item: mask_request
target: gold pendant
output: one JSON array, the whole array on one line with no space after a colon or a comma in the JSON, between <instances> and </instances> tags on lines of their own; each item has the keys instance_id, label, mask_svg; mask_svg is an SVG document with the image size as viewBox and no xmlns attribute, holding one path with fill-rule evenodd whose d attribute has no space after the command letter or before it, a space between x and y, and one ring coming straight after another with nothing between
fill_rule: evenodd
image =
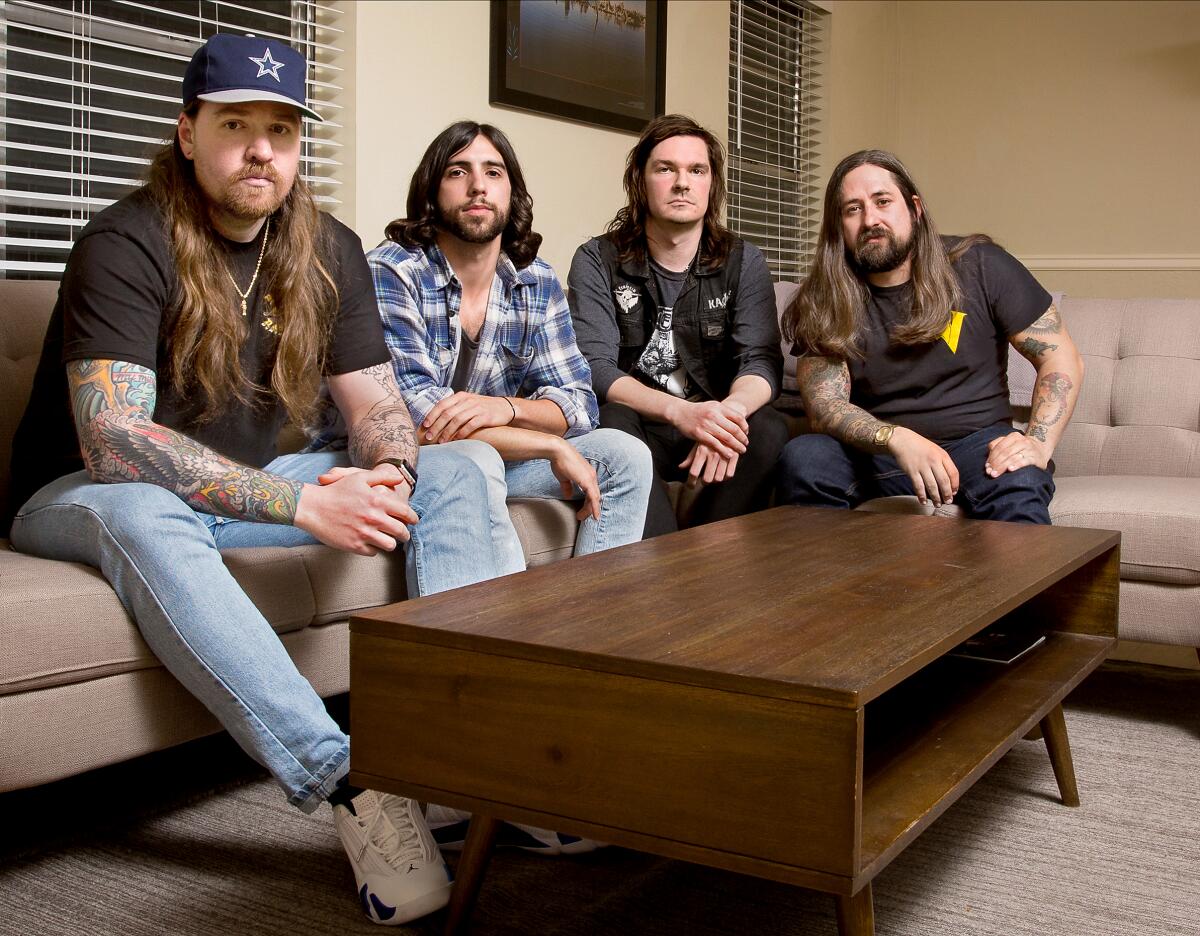
<instances>
[{"instance_id":1,"label":"gold pendant","mask_svg":"<svg viewBox=\"0 0 1200 936\"><path fill-rule=\"evenodd\" d=\"M241 313L242 317L247 317L248 312L247 307L247 301L244 297L241 300Z\"/></svg>"}]
</instances>

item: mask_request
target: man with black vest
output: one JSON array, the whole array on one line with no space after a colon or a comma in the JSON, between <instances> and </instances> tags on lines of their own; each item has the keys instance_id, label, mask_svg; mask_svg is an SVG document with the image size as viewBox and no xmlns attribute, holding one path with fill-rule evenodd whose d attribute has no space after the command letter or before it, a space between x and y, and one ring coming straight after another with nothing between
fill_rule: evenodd
<instances>
[{"instance_id":1,"label":"man with black vest","mask_svg":"<svg viewBox=\"0 0 1200 936\"><path fill-rule=\"evenodd\" d=\"M772 281L761 251L724 229L719 219L725 196L722 147L713 135L687 116L665 115L650 122L628 157L623 182L628 200L603 234L577 249L569 275L569 300L579 347L591 367L594 390L601 404L600 425L625 430L646 442L653 455L658 478L649 501L645 537L675 531L677 525L663 481L681 479L703 486L691 511L695 524L723 519L763 508L770 494L774 466L788 435L783 418L769 405L780 391L782 360Z\"/></svg>"}]
</instances>

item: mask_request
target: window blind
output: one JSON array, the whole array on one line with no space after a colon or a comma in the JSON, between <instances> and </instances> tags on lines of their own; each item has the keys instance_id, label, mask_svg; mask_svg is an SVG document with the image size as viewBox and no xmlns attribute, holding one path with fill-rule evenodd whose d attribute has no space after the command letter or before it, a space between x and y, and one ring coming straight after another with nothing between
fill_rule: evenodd
<instances>
[{"instance_id":1,"label":"window blind","mask_svg":"<svg viewBox=\"0 0 1200 936\"><path fill-rule=\"evenodd\" d=\"M731 0L730 13L729 148L727 175L729 228L761 248L776 280L797 281L803 277L812 258L820 222L821 194L817 188L821 119L821 79L828 15L796 0Z\"/></svg>"},{"instance_id":2,"label":"window blind","mask_svg":"<svg viewBox=\"0 0 1200 936\"><path fill-rule=\"evenodd\" d=\"M95 213L137 187L153 154L171 136L179 112L182 76L194 50L218 31L248 34L289 42L309 59L308 100L327 122L303 121L300 171L324 209L338 205L339 68L331 63L339 52L338 5L304 0L62 0L55 2L0 0L0 278L58 278L76 234Z\"/></svg>"}]
</instances>

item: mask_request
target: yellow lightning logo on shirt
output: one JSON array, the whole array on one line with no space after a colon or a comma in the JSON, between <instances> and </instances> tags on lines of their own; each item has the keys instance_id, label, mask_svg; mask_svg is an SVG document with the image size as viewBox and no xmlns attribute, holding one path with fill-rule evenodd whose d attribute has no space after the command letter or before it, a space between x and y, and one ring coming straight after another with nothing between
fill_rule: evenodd
<instances>
[{"instance_id":1,"label":"yellow lightning logo on shirt","mask_svg":"<svg viewBox=\"0 0 1200 936\"><path fill-rule=\"evenodd\" d=\"M951 320L941 335L941 339L946 342L952 353L956 353L962 328L963 321L966 317L966 313L959 311L951 311Z\"/></svg>"}]
</instances>

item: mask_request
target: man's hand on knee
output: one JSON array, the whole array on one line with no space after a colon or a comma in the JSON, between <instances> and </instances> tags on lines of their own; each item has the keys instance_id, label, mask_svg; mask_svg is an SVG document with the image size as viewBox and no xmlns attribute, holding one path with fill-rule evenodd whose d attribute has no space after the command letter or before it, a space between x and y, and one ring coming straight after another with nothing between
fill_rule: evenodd
<instances>
[{"instance_id":1,"label":"man's hand on knee","mask_svg":"<svg viewBox=\"0 0 1200 936\"><path fill-rule=\"evenodd\" d=\"M899 466L908 476L920 503L925 504L927 499L932 501L935 507L951 503L959 488L959 472L950 455L941 447L917 433L897 425L886 447Z\"/></svg>"},{"instance_id":2,"label":"man's hand on knee","mask_svg":"<svg viewBox=\"0 0 1200 936\"><path fill-rule=\"evenodd\" d=\"M406 481L397 469L388 464L369 470L358 468L337 467L320 476L318 485L304 485L296 513L295 524L332 547L363 555L373 555L381 551L393 551L399 543L408 541L410 537L406 524L415 524L419 519L408 501Z\"/></svg>"},{"instance_id":3,"label":"man's hand on knee","mask_svg":"<svg viewBox=\"0 0 1200 936\"><path fill-rule=\"evenodd\" d=\"M1021 432L1015 431L992 440L988 446L988 457L985 464L985 471L992 478L998 477L1006 472L1015 471L1032 465L1044 470L1048 468L1051 453L1045 444Z\"/></svg>"}]
</instances>

